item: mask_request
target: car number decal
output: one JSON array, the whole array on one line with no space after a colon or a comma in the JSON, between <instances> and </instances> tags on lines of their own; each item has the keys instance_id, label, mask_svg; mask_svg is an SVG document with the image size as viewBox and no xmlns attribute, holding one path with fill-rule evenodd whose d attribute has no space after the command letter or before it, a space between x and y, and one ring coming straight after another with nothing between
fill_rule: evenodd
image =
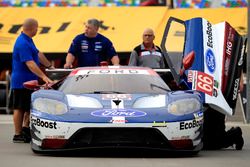
<instances>
[{"instance_id":1,"label":"car number decal","mask_svg":"<svg viewBox=\"0 0 250 167\"><path fill-rule=\"evenodd\" d=\"M214 81L213 77L205 73L199 71L189 70L188 73L188 79L189 83L191 80L192 84L192 89L195 90L202 92L211 96L213 95L213 91Z\"/></svg>"}]
</instances>

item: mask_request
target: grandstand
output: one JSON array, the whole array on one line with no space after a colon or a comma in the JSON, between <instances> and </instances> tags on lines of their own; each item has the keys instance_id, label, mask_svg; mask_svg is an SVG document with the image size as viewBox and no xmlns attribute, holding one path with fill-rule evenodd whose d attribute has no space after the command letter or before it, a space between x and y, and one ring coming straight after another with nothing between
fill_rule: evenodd
<instances>
[{"instance_id":1,"label":"grandstand","mask_svg":"<svg viewBox=\"0 0 250 167\"><path fill-rule=\"evenodd\" d=\"M201 8L222 7L247 7L247 0L0 0L0 7L70 7L91 6L105 7L120 6L147 6L151 5L158 6L166 6L164 5L170 6L176 8Z\"/></svg>"}]
</instances>

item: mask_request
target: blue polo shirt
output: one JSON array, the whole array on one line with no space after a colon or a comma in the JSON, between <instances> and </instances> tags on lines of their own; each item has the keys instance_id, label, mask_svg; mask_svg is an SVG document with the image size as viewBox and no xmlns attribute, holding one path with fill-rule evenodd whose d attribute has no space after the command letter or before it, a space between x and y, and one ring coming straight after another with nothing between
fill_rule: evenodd
<instances>
[{"instance_id":1,"label":"blue polo shirt","mask_svg":"<svg viewBox=\"0 0 250 167\"><path fill-rule=\"evenodd\" d=\"M70 47L68 52L72 54L76 57L78 58L78 65L79 67L90 66L99 66L101 61L107 61L111 59L112 57L116 55L116 52L111 41L107 38L100 34L97 34L97 36L93 38L89 38L84 35L85 34L80 34L75 37Z\"/></svg>"},{"instance_id":2,"label":"blue polo shirt","mask_svg":"<svg viewBox=\"0 0 250 167\"><path fill-rule=\"evenodd\" d=\"M12 89L17 89L24 88L23 85L24 82L32 80L37 80L38 78L35 74L31 72L25 63L26 62L31 60L35 61L36 64L39 65L39 61L38 54L39 52L35 45L33 41L30 37L23 33L21 33L18 37L15 43L13 51L12 62L11 84L11 86Z\"/></svg>"}]
</instances>

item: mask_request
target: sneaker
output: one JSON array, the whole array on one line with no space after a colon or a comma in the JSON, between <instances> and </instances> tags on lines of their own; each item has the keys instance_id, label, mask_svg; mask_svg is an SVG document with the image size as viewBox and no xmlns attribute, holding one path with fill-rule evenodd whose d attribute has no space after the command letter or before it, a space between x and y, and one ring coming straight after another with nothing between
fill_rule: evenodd
<instances>
[{"instance_id":1,"label":"sneaker","mask_svg":"<svg viewBox=\"0 0 250 167\"><path fill-rule=\"evenodd\" d=\"M29 143L31 141L31 137L30 128L28 127L23 127L22 129L22 133L25 138L26 143Z\"/></svg>"},{"instance_id":2,"label":"sneaker","mask_svg":"<svg viewBox=\"0 0 250 167\"><path fill-rule=\"evenodd\" d=\"M13 138L13 143L25 143L25 138L22 134L20 135L14 135Z\"/></svg>"},{"instance_id":3,"label":"sneaker","mask_svg":"<svg viewBox=\"0 0 250 167\"><path fill-rule=\"evenodd\" d=\"M244 144L244 140L242 136L242 131L240 127L233 127L225 133L227 133L227 136L231 142L232 145L235 145L236 150L242 150Z\"/></svg>"},{"instance_id":4,"label":"sneaker","mask_svg":"<svg viewBox=\"0 0 250 167\"><path fill-rule=\"evenodd\" d=\"M237 150L242 150L244 144L244 140L242 136L240 136L235 142L236 147L235 145L236 149Z\"/></svg>"}]
</instances>

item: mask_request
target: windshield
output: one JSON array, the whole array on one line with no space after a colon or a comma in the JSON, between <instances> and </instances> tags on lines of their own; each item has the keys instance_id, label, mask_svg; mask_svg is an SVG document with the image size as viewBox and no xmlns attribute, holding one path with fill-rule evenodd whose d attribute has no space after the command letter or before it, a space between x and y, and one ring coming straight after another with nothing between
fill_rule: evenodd
<instances>
[{"instance_id":1,"label":"windshield","mask_svg":"<svg viewBox=\"0 0 250 167\"><path fill-rule=\"evenodd\" d=\"M72 76L67 78L64 83L60 86L59 90L67 94L75 94L98 93L119 93L124 94L131 93L129 94L136 93L149 93L162 94L166 93L167 90L170 90L168 86L165 83L160 77L156 75L151 75L125 74L119 75L109 74L107 75L78 75Z\"/></svg>"}]
</instances>

